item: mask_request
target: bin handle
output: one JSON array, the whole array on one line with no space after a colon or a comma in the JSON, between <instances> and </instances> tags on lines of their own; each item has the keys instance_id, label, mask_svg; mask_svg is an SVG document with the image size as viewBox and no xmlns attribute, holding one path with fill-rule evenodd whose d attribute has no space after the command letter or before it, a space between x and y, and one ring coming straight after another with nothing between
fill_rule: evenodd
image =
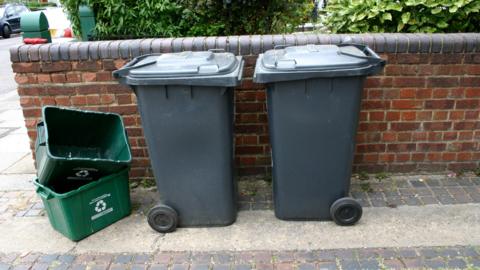
<instances>
[{"instance_id":1,"label":"bin handle","mask_svg":"<svg viewBox=\"0 0 480 270\"><path fill-rule=\"evenodd\" d=\"M280 45L275 45L273 49L274 50L275 66L279 65L278 64L277 48L278 49L283 49L294 45L290 44L278 44Z\"/></svg>"},{"instance_id":2,"label":"bin handle","mask_svg":"<svg viewBox=\"0 0 480 270\"><path fill-rule=\"evenodd\" d=\"M37 124L37 136L39 144L39 146L45 146L46 144L45 133L45 129L44 122L42 121Z\"/></svg>"},{"instance_id":3,"label":"bin handle","mask_svg":"<svg viewBox=\"0 0 480 270\"><path fill-rule=\"evenodd\" d=\"M132 60L125 65L121 68L117 70L113 71L113 76L118 79L122 76L123 76L127 75L130 70L146 66L156 63L156 60L154 60L144 63L140 65L134 66L135 64L149 56L158 56L162 55L159 53L155 53L157 54L148 54L137 57Z\"/></svg>"},{"instance_id":4,"label":"bin handle","mask_svg":"<svg viewBox=\"0 0 480 270\"><path fill-rule=\"evenodd\" d=\"M225 49L219 48L211 48L213 49L208 49L209 52L214 52L212 53L219 52L225 52Z\"/></svg>"},{"instance_id":5,"label":"bin handle","mask_svg":"<svg viewBox=\"0 0 480 270\"><path fill-rule=\"evenodd\" d=\"M368 60L370 64L375 65L385 66L386 61L383 59L376 53L367 46L366 45L351 43L343 43L336 46L339 46L337 47L353 46L359 49L364 53L367 55L365 56L360 56L353 54L348 53L340 50L339 51L340 54L347 55L352 57L364 59Z\"/></svg>"},{"instance_id":6,"label":"bin handle","mask_svg":"<svg viewBox=\"0 0 480 270\"><path fill-rule=\"evenodd\" d=\"M43 187L37 186L37 194L42 198L46 200L48 200L54 197L53 196L49 191L48 193Z\"/></svg>"}]
</instances>

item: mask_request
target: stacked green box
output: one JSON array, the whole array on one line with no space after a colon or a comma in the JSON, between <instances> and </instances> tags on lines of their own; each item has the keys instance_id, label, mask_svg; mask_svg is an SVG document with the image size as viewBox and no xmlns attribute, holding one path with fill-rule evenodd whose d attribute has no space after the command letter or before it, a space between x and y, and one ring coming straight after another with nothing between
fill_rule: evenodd
<instances>
[{"instance_id":1,"label":"stacked green box","mask_svg":"<svg viewBox=\"0 0 480 270\"><path fill-rule=\"evenodd\" d=\"M117 173L102 178L97 181L91 182L75 189L75 182L71 182L61 187L57 187L57 192L41 184L37 181L34 182L37 188L37 194L41 197L50 222L53 228L65 236L74 241L80 240L104 228L130 214L131 208L128 179L128 168ZM59 193L72 188L74 189L65 193Z\"/></svg>"},{"instance_id":2,"label":"stacked green box","mask_svg":"<svg viewBox=\"0 0 480 270\"><path fill-rule=\"evenodd\" d=\"M128 175L131 158L131 153L126 133L120 115L116 114L46 106L43 110L43 121L37 127L38 133L35 150L36 156L37 178L34 183L42 200L52 227L73 241L78 241L104 228L130 214L131 210Z\"/></svg>"}]
</instances>

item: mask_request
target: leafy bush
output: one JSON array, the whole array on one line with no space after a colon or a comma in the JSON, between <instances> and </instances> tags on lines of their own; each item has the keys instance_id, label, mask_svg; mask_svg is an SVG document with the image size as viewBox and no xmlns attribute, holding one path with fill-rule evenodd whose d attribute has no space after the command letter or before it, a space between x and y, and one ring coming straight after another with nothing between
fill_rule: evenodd
<instances>
[{"instance_id":1,"label":"leafy bush","mask_svg":"<svg viewBox=\"0 0 480 270\"><path fill-rule=\"evenodd\" d=\"M332 32L351 33L374 32L472 32L480 31L480 0L474 0L369 0L330 0L327 5L326 14L323 18L323 22Z\"/></svg>"},{"instance_id":2,"label":"leafy bush","mask_svg":"<svg viewBox=\"0 0 480 270\"><path fill-rule=\"evenodd\" d=\"M97 38L102 39L149 37L200 36L280 33L292 31L307 18L313 5L311 0L192 0L89 0L89 5L94 10L96 18L96 27L95 31ZM71 18L75 33L78 37L80 26L78 15L79 0L61 0Z\"/></svg>"}]
</instances>

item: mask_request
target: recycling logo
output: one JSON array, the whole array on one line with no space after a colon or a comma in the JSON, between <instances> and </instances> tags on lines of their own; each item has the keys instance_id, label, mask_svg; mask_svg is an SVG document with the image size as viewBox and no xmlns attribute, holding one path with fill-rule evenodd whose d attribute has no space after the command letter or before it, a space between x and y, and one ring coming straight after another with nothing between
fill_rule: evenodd
<instances>
[{"instance_id":1,"label":"recycling logo","mask_svg":"<svg viewBox=\"0 0 480 270\"><path fill-rule=\"evenodd\" d=\"M77 177L81 177L84 178L88 176L89 176L89 171L87 170L81 170L77 172L76 175Z\"/></svg>"},{"instance_id":2,"label":"recycling logo","mask_svg":"<svg viewBox=\"0 0 480 270\"><path fill-rule=\"evenodd\" d=\"M99 213L105 210L107 206L106 202L102 200L100 200L96 203L95 210L98 214Z\"/></svg>"}]
</instances>

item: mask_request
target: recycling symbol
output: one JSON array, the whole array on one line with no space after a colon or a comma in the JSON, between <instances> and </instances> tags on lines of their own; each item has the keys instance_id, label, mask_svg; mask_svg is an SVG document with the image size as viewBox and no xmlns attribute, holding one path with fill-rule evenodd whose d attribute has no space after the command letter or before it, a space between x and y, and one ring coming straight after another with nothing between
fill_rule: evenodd
<instances>
[{"instance_id":1,"label":"recycling symbol","mask_svg":"<svg viewBox=\"0 0 480 270\"><path fill-rule=\"evenodd\" d=\"M98 213L99 213L105 210L107 206L107 203L106 205L105 201L101 200L97 202L95 207L95 211Z\"/></svg>"},{"instance_id":2,"label":"recycling symbol","mask_svg":"<svg viewBox=\"0 0 480 270\"><path fill-rule=\"evenodd\" d=\"M89 171L87 170L81 170L77 172L76 175L77 177L81 177L84 178L88 176L89 176Z\"/></svg>"}]
</instances>

